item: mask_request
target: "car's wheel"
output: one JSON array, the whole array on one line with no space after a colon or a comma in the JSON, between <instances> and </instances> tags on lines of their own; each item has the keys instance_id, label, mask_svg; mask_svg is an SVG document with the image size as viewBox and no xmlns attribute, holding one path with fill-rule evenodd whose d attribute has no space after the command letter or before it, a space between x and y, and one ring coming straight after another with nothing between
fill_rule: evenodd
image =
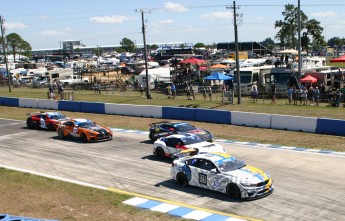
<instances>
[{"instance_id":1,"label":"car's wheel","mask_svg":"<svg viewBox=\"0 0 345 221\"><path fill-rule=\"evenodd\" d=\"M185 174L181 172L181 173L178 174L176 178L176 181L179 186L185 187L189 185L188 180Z\"/></svg>"},{"instance_id":2,"label":"car's wheel","mask_svg":"<svg viewBox=\"0 0 345 221\"><path fill-rule=\"evenodd\" d=\"M149 135L149 139L153 142L157 141L156 140L155 136L154 138L154 133L150 133Z\"/></svg>"},{"instance_id":3,"label":"car's wheel","mask_svg":"<svg viewBox=\"0 0 345 221\"><path fill-rule=\"evenodd\" d=\"M85 143L88 142L87 137L83 132L80 136L81 141Z\"/></svg>"},{"instance_id":4,"label":"car's wheel","mask_svg":"<svg viewBox=\"0 0 345 221\"><path fill-rule=\"evenodd\" d=\"M48 130L52 131L56 130L55 129L53 125L53 124L50 123L48 124L47 125Z\"/></svg>"},{"instance_id":5,"label":"car's wheel","mask_svg":"<svg viewBox=\"0 0 345 221\"><path fill-rule=\"evenodd\" d=\"M60 139L64 139L65 138L64 133L62 129L59 129L58 132L58 136Z\"/></svg>"},{"instance_id":6,"label":"car's wheel","mask_svg":"<svg viewBox=\"0 0 345 221\"><path fill-rule=\"evenodd\" d=\"M34 125L34 124L31 118L28 118L26 123L28 128L31 129L35 128Z\"/></svg>"},{"instance_id":7,"label":"car's wheel","mask_svg":"<svg viewBox=\"0 0 345 221\"><path fill-rule=\"evenodd\" d=\"M235 199L239 199L241 197L241 193L240 190L236 184L228 184L227 189L227 194L230 198Z\"/></svg>"},{"instance_id":8,"label":"car's wheel","mask_svg":"<svg viewBox=\"0 0 345 221\"><path fill-rule=\"evenodd\" d=\"M165 157L165 153L163 149L161 147L157 147L159 148L156 148L155 152L155 156L159 158L159 159L163 159Z\"/></svg>"}]
</instances>

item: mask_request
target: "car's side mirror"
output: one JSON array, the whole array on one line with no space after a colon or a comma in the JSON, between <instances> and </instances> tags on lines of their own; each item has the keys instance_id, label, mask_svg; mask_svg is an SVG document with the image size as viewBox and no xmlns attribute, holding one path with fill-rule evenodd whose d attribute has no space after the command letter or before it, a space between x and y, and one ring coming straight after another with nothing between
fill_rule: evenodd
<instances>
[{"instance_id":1,"label":"car's side mirror","mask_svg":"<svg viewBox=\"0 0 345 221\"><path fill-rule=\"evenodd\" d=\"M217 169L215 168L214 168L210 170L211 173L216 174L218 173Z\"/></svg>"}]
</instances>

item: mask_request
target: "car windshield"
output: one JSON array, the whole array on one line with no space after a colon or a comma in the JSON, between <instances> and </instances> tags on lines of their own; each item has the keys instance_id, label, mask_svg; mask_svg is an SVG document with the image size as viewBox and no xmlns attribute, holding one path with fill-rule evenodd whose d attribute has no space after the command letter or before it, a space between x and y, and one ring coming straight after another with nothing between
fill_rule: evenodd
<instances>
[{"instance_id":1,"label":"car windshield","mask_svg":"<svg viewBox=\"0 0 345 221\"><path fill-rule=\"evenodd\" d=\"M188 123L179 123L181 124L176 124L174 125L176 129L176 131L188 131L196 129L196 128Z\"/></svg>"},{"instance_id":2,"label":"car windshield","mask_svg":"<svg viewBox=\"0 0 345 221\"><path fill-rule=\"evenodd\" d=\"M81 127L91 127L96 125L91 121L87 120L89 121L77 122L75 122L76 126Z\"/></svg>"},{"instance_id":3,"label":"car windshield","mask_svg":"<svg viewBox=\"0 0 345 221\"><path fill-rule=\"evenodd\" d=\"M182 138L181 139L185 145L188 145L197 143L204 142L204 140L203 140L197 136L193 135L194 136L189 136Z\"/></svg>"},{"instance_id":4,"label":"car windshield","mask_svg":"<svg viewBox=\"0 0 345 221\"><path fill-rule=\"evenodd\" d=\"M54 114L48 114L51 120L52 119L56 120L65 119L66 117L66 116L60 113L56 113Z\"/></svg>"},{"instance_id":5,"label":"car windshield","mask_svg":"<svg viewBox=\"0 0 345 221\"><path fill-rule=\"evenodd\" d=\"M222 172L226 172L236 170L242 168L246 166L245 162L237 159L234 157L230 157L228 158L216 161L215 163L219 168L221 171Z\"/></svg>"}]
</instances>

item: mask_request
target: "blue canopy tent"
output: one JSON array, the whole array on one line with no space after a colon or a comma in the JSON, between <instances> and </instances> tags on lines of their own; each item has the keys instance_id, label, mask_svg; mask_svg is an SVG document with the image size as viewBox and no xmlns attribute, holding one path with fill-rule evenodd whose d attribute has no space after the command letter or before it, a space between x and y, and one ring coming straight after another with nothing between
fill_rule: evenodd
<instances>
[{"instance_id":1,"label":"blue canopy tent","mask_svg":"<svg viewBox=\"0 0 345 221\"><path fill-rule=\"evenodd\" d=\"M226 75L218 72L214 73L212 75L205 77L204 76L204 80L233 80L233 77L229 76Z\"/></svg>"}]
</instances>

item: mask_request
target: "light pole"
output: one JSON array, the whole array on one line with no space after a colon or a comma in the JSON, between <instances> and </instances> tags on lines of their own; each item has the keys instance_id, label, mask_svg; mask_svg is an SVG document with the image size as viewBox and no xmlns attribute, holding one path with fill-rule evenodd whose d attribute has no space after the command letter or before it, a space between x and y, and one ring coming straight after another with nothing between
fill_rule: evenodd
<instances>
[{"instance_id":1,"label":"light pole","mask_svg":"<svg viewBox=\"0 0 345 221\"><path fill-rule=\"evenodd\" d=\"M145 10L141 9L142 10L137 10L137 12L140 12L142 16L142 31L143 35L144 51L145 66L146 76L146 95L147 99L152 99L152 98L149 91L149 86L148 71L148 67L147 48L146 41L145 30L144 17L144 13L148 13L150 12L149 10Z\"/></svg>"},{"instance_id":2,"label":"light pole","mask_svg":"<svg viewBox=\"0 0 345 221\"><path fill-rule=\"evenodd\" d=\"M229 9L233 9L234 19L234 25L235 43L235 56L236 64L237 88L237 96L238 104L241 104L241 90L240 83L241 85L240 73L239 69L240 69L239 65L238 40L237 22L237 16L238 16L236 12L236 8L239 8L236 5L235 1L233 1L233 6L230 6L226 8Z\"/></svg>"}]
</instances>

